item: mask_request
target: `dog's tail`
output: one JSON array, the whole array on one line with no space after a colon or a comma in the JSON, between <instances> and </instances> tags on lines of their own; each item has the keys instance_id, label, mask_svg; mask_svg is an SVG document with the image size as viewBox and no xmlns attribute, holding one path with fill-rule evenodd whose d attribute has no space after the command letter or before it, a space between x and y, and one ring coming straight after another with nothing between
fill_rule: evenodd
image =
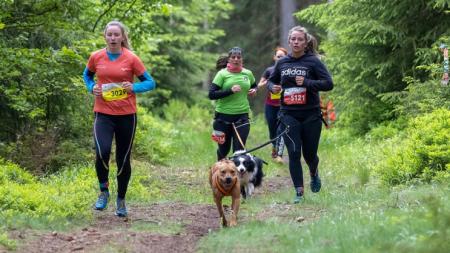
<instances>
[{"instance_id":1,"label":"dog's tail","mask_svg":"<svg viewBox=\"0 0 450 253\"><path fill-rule=\"evenodd\" d=\"M267 165L267 162L266 162L262 159L258 157L255 156L254 159L258 168L260 169L258 170L262 172L263 170L262 171L263 165L263 163Z\"/></svg>"},{"instance_id":2,"label":"dog's tail","mask_svg":"<svg viewBox=\"0 0 450 253\"><path fill-rule=\"evenodd\" d=\"M254 178L254 182L253 182L255 187L257 187L261 185L263 177L264 177L263 167L263 163L267 164L264 160L260 158L255 156L254 158L256 165L258 168L258 169Z\"/></svg>"},{"instance_id":3,"label":"dog's tail","mask_svg":"<svg viewBox=\"0 0 450 253\"><path fill-rule=\"evenodd\" d=\"M262 167L262 163L266 164L267 165L269 164L264 160L260 158L255 156L254 158L257 163L259 167Z\"/></svg>"}]
</instances>

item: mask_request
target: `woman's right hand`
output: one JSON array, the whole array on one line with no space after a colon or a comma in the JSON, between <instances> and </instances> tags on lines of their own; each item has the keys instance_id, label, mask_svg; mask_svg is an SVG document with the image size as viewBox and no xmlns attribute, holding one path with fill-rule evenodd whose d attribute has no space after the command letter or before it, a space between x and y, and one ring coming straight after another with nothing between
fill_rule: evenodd
<instances>
[{"instance_id":1,"label":"woman's right hand","mask_svg":"<svg viewBox=\"0 0 450 253\"><path fill-rule=\"evenodd\" d=\"M267 79L263 78L261 78L261 79L257 86L259 87L257 88L261 88L267 85L268 81Z\"/></svg>"},{"instance_id":2,"label":"woman's right hand","mask_svg":"<svg viewBox=\"0 0 450 253\"><path fill-rule=\"evenodd\" d=\"M272 88L272 93L275 94L279 93L280 92L282 88L281 85L273 85Z\"/></svg>"},{"instance_id":3,"label":"woman's right hand","mask_svg":"<svg viewBox=\"0 0 450 253\"><path fill-rule=\"evenodd\" d=\"M240 85L233 85L231 88L231 89L233 92L234 93L240 92L241 90L241 89Z\"/></svg>"},{"instance_id":4,"label":"woman's right hand","mask_svg":"<svg viewBox=\"0 0 450 253\"><path fill-rule=\"evenodd\" d=\"M102 92L101 87L96 84L93 88L93 94L96 96L101 96L102 94Z\"/></svg>"}]
</instances>

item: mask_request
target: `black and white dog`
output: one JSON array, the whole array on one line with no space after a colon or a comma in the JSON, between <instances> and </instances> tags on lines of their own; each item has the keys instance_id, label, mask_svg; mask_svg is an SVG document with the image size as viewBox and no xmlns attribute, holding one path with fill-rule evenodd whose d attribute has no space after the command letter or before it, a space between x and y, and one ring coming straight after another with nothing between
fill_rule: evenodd
<instances>
[{"instance_id":1,"label":"black and white dog","mask_svg":"<svg viewBox=\"0 0 450 253\"><path fill-rule=\"evenodd\" d=\"M263 170L263 163L265 163L263 160L257 157L250 154L249 153L245 154L246 150L237 150L231 158L235 164L239 173L241 192L242 198L246 199L248 195L249 197L253 194L254 188L260 186L262 182L262 179L264 175Z\"/></svg>"}]
</instances>

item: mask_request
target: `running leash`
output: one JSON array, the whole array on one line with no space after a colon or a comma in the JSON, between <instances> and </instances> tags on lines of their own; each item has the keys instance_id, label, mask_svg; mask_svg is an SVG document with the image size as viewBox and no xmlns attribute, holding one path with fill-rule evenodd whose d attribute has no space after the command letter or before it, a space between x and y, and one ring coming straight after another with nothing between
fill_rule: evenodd
<instances>
[{"instance_id":1,"label":"running leash","mask_svg":"<svg viewBox=\"0 0 450 253\"><path fill-rule=\"evenodd\" d=\"M275 141L283 136L283 135L288 133L289 131L289 125L287 125L283 123L285 125L285 129L278 135L274 138L258 146L251 149L244 151L246 152L240 153L238 154L240 155L244 155L250 153L263 147L270 144L274 141ZM236 156L231 156L227 159L231 159L235 157Z\"/></svg>"},{"instance_id":2,"label":"running leash","mask_svg":"<svg viewBox=\"0 0 450 253\"><path fill-rule=\"evenodd\" d=\"M234 130L243 149L245 149L245 146L240 136L239 132L238 132L236 127L234 123L231 123Z\"/></svg>"}]
</instances>

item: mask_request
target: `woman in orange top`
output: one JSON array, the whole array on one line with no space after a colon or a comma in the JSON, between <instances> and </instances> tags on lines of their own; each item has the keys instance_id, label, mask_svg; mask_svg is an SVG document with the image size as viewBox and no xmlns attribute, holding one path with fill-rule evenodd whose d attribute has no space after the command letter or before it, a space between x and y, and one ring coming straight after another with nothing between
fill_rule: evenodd
<instances>
[{"instance_id":1,"label":"woman in orange top","mask_svg":"<svg viewBox=\"0 0 450 253\"><path fill-rule=\"evenodd\" d=\"M142 62L132 51L124 25L117 21L111 21L105 26L104 35L107 46L91 54L83 75L87 89L95 96L94 111L95 115L94 128L94 135L96 151L96 161L95 165L100 188L100 194L95 204L95 210L104 210L107 206L110 195L108 187L109 162L113 136L115 137L118 188L116 216L127 216L127 209L125 203L125 197L131 173L130 158L137 120L136 113L136 93L144 92L155 88L155 83ZM135 75L141 82L133 82Z\"/></svg>"}]
</instances>

